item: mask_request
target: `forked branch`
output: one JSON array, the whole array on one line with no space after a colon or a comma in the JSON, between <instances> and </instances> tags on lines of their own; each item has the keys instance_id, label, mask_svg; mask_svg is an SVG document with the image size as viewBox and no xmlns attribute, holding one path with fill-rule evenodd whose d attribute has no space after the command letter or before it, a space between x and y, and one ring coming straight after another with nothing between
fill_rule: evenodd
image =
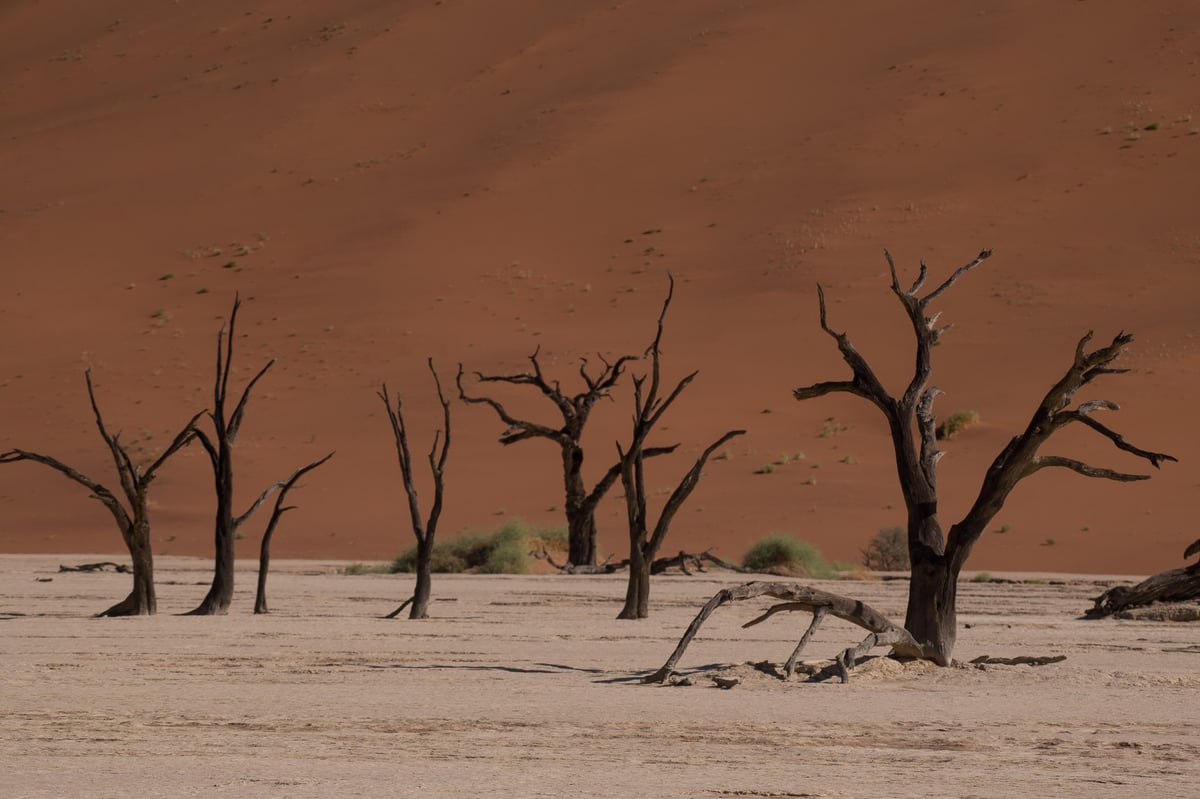
<instances>
[{"instance_id":1,"label":"forked branch","mask_svg":"<svg viewBox=\"0 0 1200 799\"><path fill-rule=\"evenodd\" d=\"M849 680L849 671L866 652L877 646L891 646L896 653L904 656L921 657L920 647L908 632L871 607L858 600L797 584L754 581L719 591L707 602L687 629L676 648L663 666L652 674L644 678L644 682L664 683L671 677L678 662L706 620L720 606L729 602L768 596L784 601L744 625L748 627L760 623L778 612L801 610L814 613L814 620L787 661L787 677L791 676L801 651L824 616L832 615L857 625L868 631L869 635L858 644L843 651L837 659L843 683Z\"/></svg>"}]
</instances>

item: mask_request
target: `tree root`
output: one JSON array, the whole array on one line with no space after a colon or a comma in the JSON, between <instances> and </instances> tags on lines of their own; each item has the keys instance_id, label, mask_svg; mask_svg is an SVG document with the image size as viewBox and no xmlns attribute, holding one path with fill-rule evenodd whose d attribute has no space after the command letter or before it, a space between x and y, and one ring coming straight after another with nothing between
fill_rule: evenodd
<instances>
[{"instance_id":1,"label":"tree root","mask_svg":"<svg viewBox=\"0 0 1200 799\"><path fill-rule=\"evenodd\" d=\"M659 670L643 679L645 683L665 683L670 679L676 665L704 622L719 607L728 602L767 596L786 601L769 608L759 616L742 626L749 627L762 622L779 612L800 610L811 612L814 618L784 666L785 680L793 676L799 656L825 617L830 614L866 629L869 634L857 645L844 650L835 660L842 683L849 682L849 672L863 655L875 647L890 646L895 653L903 656L930 659L923 649L905 629L893 623L882 614L861 601L797 584L755 581L719 591L703 607L687 629L673 653Z\"/></svg>"}]
</instances>

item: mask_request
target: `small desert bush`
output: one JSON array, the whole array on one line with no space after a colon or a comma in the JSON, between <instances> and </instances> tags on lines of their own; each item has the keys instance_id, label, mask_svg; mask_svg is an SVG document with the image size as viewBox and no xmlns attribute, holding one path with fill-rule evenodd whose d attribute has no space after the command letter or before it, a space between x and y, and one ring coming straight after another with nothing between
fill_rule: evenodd
<instances>
[{"instance_id":1,"label":"small desert bush","mask_svg":"<svg viewBox=\"0 0 1200 799\"><path fill-rule=\"evenodd\" d=\"M745 555L743 559L743 566L755 572L821 579L828 579L834 577L834 568L827 562L816 547L787 535L773 534L756 542Z\"/></svg>"},{"instance_id":2,"label":"small desert bush","mask_svg":"<svg viewBox=\"0 0 1200 799\"><path fill-rule=\"evenodd\" d=\"M979 423L981 417L976 411L963 409L954 412L937 427L935 432L938 439L951 439L959 433Z\"/></svg>"},{"instance_id":3,"label":"small desert bush","mask_svg":"<svg viewBox=\"0 0 1200 799\"><path fill-rule=\"evenodd\" d=\"M342 572L347 575L382 574L387 574L392 573L391 563L382 562L368 563L358 562L349 563Z\"/></svg>"},{"instance_id":4,"label":"small desert bush","mask_svg":"<svg viewBox=\"0 0 1200 799\"><path fill-rule=\"evenodd\" d=\"M490 534L470 531L450 540L436 541L431 558L431 570L436 573L447 573L522 574L528 572L532 562L529 552L541 549L566 549L566 529L534 527L514 518L506 522ZM391 564L391 572L414 572L416 567L417 552L415 544Z\"/></svg>"},{"instance_id":5,"label":"small desert bush","mask_svg":"<svg viewBox=\"0 0 1200 799\"><path fill-rule=\"evenodd\" d=\"M899 571L911 569L906 531L898 526L880 530L862 552L864 566L873 571Z\"/></svg>"}]
</instances>

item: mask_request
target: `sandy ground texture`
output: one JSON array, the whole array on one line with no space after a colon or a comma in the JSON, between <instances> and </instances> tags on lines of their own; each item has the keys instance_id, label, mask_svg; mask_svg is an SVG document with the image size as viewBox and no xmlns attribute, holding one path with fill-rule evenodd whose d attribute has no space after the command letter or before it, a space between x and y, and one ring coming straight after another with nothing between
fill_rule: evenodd
<instances>
[{"instance_id":1,"label":"sandy ground texture","mask_svg":"<svg viewBox=\"0 0 1200 799\"><path fill-rule=\"evenodd\" d=\"M655 578L651 619L639 622L614 621L623 587L621 577L439 577L429 621L381 620L410 586L401 576L346 576L335 562L281 561L271 582L272 615L250 615L252 574L245 570L231 616L177 617L203 591L207 568L202 561L170 557L159 562L162 613L154 617L95 621L86 616L123 594L128 577L111 574L58 574L57 564L80 562L85 556L6 556L0 559L4 645L0 650L0 793L7 797L323 796L846 797L1186 796L1200 783L1200 738L1195 707L1200 639L1193 625L1077 619L1099 587L1095 579L1037 574L1021 584L964 582L961 589L961 631L956 657L1066 655L1065 661L1045 666L936 667L877 659L862 666L849 683L785 683L745 664L784 661L808 619L788 618L740 629L764 604L718 610L679 666L697 680L693 687L647 686L637 678L661 665L702 601L740 576L720 574ZM824 583L899 616L905 599L903 580ZM858 628L834 621L822 627L809 651L813 658L830 657L858 636ZM714 673L743 677L731 691L713 687Z\"/></svg>"},{"instance_id":2,"label":"sandy ground texture","mask_svg":"<svg viewBox=\"0 0 1200 799\"><path fill-rule=\"evenodd\" d=\"M667 546L739 557L752 540L775 531L811 540L831 559L854 562L871 535L905 520L884 420L869 403L842 395L797 404L792 389L850 374L817 324L816 284L826 287L832 328L847 331L891 390L903 391L913 360L906 319L889 289L884 247L894 254L906 285L927 261L931 287L986 247L996 255L934 304L953 329L934 354L938 417L974 409L982 422L945 446L939 503L946 528L970 507L985 469L1061 374L1086 330L1105 342L1124 329L1137 337L1120 365L1133 373L1100 380L1077 400L1111 399L1123 409L1104 418L1136 445L1178 456L1149 482L1120 487L1049 469L1022 485L976 549L972 568L1107 573L1168 569L1195 537L1200 427L1192 423L1200 369L1200 183L1200 5L1193 0L1050 2L1044 0L801 2L790 0L395 0L210 0L203 2L17 0L0 5L0 447L45 451L108 483L111 463L92 423L82 372L90 366L106 420L140 458L153 458L191 415L212 404L214 341L237 292L243 299L232 384L236 392L271 358L280 359L256 388L237 444L238 504L331 450L338 455L307 482L275 543L280 557L384 559L398 553L405 509L378 386L403 391L417 450L426 451L439 415L425 361L431 355L449 383L460 361L468 372L518 373L538 347L547 377L577 391L579 358L639 353L648 345L670 270L678 286L664 341L666 380L701 371L650 444L681 444L678 454L653 462L648 489L662 499L706 444L731 428L748 430L712 463ZM557 451L544 441L499 446L504 427L487 408L456 405L443 531L491 527L507 516L561 525L564 500ZM0 552L120 552L105 511L46 468L24 463L0 468ZM205 454L195 445L166 466L153 489L156 552L209 555L213 501ZM588 482L600 479L629 435L629 381L596 410L586 438ZM1046 451L1132 472L1146 466L1087 431L1065 431ZM624 552L624 511L615 492L600 506L601 555ZM562 421L540 394L497 392L515 414L557 429ZM238 548L250 558L263 519Z\"/></svg>"}]
</instances>

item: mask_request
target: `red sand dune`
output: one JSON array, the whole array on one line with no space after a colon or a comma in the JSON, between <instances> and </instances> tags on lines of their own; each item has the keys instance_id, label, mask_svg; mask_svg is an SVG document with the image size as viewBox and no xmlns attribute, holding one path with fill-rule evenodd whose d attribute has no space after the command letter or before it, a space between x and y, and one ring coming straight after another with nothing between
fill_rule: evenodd
<instances>
[{"instance_id":1,"label":"red sand dune","mask_svg":"<svg viewBox=\"0 0 1200 799\"><path fill-rule=\"evenodd\" d=\"M0 6L0 249L4 259L0 314L0 446L42 450L111 481L88 410L82 371L90 365L108 424L152 452L210 400L216 333L241 292L236 374L246 380L272 356L281 359L255 392L238 447L239 501L332 449L337 457L308 480L276 538L280 557L387 558L410 543L395 457L376 390L383 379L403 392L422 451L437 417L424 359L432 355L449 383L456 368L512 372L538 346L546 368L570 385L582 354L637 352L649 342L669 269L679 281L664 343L669 376L702 369L657 439L682 443L684 455L653 462L652 487L672 487L697 449L732 426L750 430L708 474L677 522L666 548L718 546L730 558L771 530L812 540L830 557L852 561L876 530L903 522L882 420L870 405L844 396L797 404L790 389L848 373L817 324L815 284L827 287L831 325L848 332L892 387L903 385L912 360L904 319L887 286L885 246L910 277L924 258L937 281L986 246L997 255L943 298L944 319L957 325L934 355L941 413L974 408L984 422L947 446L940 474L946 523L967 508L987 462L1022 425L1086 331L1136 333L1125 376L1106 378L1090 394L1123 404L1108 420L1137 444L1179 456L1151 481L1127 486L1045 471L1020 486L971 560L972 568L1147 572L1176 565L1195 531L1200 234L1196 219L1200 168L1200 6L1192 2L868 2L849 4L698 0L653 3L448 0L443 2L79 3L21 0ZM444 531L492 526L506 514L552 523L562 502L554 448L543 441L500 447L500 425L487 409L456 405ZM0 468L0 551L122 551L110 518L78 487L36 464ZM211 483L202 451L194 446L166 468L155 487L157 552L210 552ZM589 443L594 476L612 459L630 409L624 393L599 411ZM1145 465L1086 433L1061 436L1053 451L1133 471ZM623 513L615 491L601 509L602 550L621 553ZM512 410L553 420L548 404L508 392ZM757 476L759 466L800 450L806 459ZM252 555L263 516L240 544ZM828 416L847 430L821 438Z\"/></svg>"}]
</instances>

